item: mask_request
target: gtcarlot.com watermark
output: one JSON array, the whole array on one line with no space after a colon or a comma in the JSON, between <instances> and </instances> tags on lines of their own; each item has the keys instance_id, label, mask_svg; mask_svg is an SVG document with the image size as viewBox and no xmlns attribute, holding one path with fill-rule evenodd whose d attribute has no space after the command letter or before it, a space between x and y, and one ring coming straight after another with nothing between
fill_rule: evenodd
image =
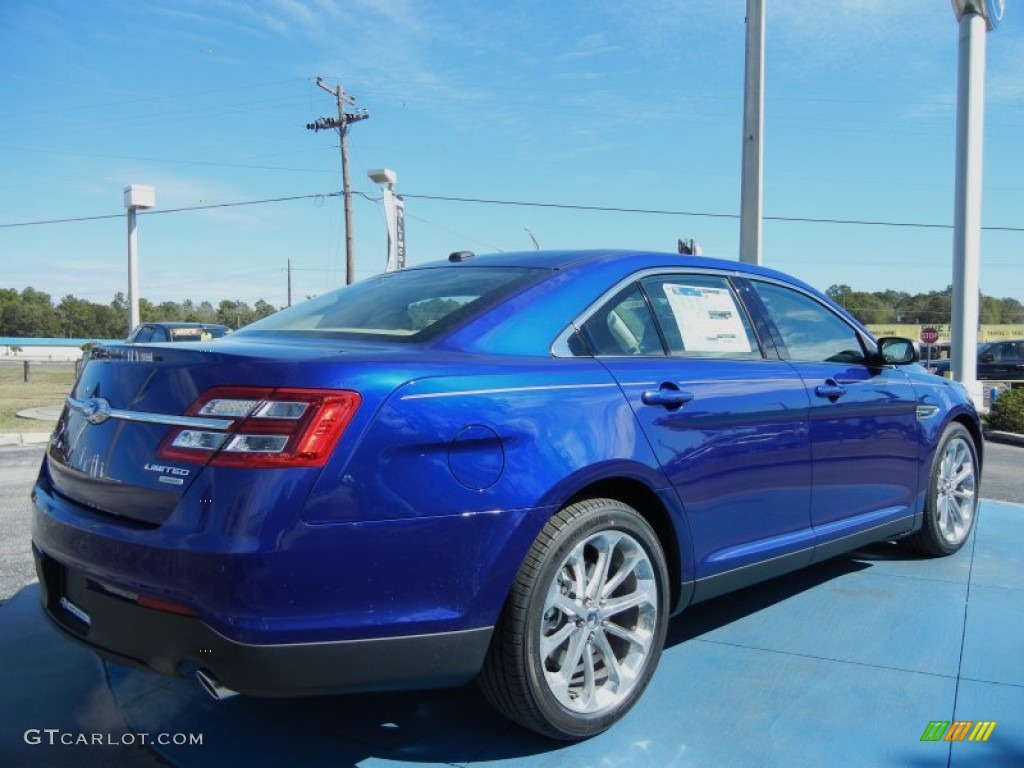
<instances>
[{"instance_id":1,"label":"gtcarlot.com watermark","mask_svg":"<svg viewBox=\"0 0 1024 768\"><path fill-rule=\"evenodd\" d=\"M203 733L150 733L146 732L132 733L92 733L64 731L54 728L45 728L41 729L27 729L22 737L27 745L72 746L126 746L149 745L201 746L203 742Z\"/></svg>"}]
</instances>

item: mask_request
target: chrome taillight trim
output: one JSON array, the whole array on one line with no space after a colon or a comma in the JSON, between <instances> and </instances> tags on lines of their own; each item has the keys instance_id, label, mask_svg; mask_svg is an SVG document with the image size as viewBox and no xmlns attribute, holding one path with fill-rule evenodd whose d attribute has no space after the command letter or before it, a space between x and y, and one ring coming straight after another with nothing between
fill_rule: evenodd
<instances>
[{"instance_id":1,"label":"chrome taillight trim","mask_svg":"<svg viewBox=\"0 0 1024 768\"><path fill-rule=\"evenodd\" d=\"M79 400L69 396L65 399L68 407L81 413L88 418L92 415L101 412L105 414L104 420L108 418L145 423L182 427L193 427L203 429L228 430L237 420L153 413L110 408L108 403L104 399L105 408L99 408L99 402L103 398L90 398L86 400ZM89 419L93 423L98 423L93 419Z\"/></svg>"}]
</instances>

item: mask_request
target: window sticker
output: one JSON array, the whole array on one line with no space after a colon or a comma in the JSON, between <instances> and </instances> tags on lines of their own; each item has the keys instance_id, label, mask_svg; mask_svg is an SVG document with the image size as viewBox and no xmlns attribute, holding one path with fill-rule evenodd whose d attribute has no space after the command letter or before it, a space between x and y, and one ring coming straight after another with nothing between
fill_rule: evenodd
<instances>
[{"instance_id":1,"label":"window sticker","mask_svg":"<svg viewBox=\"0 0 1024 768\"><path fill-rule=\"evenodd\" d=\"M728 289L670 284L665 283L663 288L682 337L685 350L689 352L727 352L750 353L751 349L739 309L732 294Z\"/></svg>"}]
</instances>

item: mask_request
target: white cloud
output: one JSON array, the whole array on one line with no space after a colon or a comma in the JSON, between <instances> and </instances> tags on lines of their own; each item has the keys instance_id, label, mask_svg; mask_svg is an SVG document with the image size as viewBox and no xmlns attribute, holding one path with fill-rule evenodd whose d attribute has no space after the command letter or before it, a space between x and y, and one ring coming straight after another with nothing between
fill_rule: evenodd
<instances>
[{"instance_id":1,"label":"white cloud","mask_svg":"<svg viewBox=\"0 0 1024 768\"><path fill-rule=\"evenodd\" d=\"M604 34L592 34L582 37L572 49L561 54L560 58L565 59L581 59L599 56L620 50L620 45L610 44L607 42Z\"/></svg>"}]
</instances>

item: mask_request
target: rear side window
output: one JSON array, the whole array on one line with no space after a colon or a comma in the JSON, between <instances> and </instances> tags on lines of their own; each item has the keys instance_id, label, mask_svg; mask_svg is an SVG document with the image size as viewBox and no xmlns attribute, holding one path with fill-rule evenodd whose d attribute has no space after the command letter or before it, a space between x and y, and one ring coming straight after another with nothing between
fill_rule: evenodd
<instances>
[{"instance_id":1,"label":"rear side window","mask_svg":"<svg viewBox=\"0 0 1024 768\"><path fill-rule=\"evenodd\" d=\"M863 363L866 359L859 335L853 327L827 307L806 294L775 284L752 281L752 285L764 304L772 321L780 334L784 345L783 356L795 361L818 362Z\"/></svg>"},{"instance_id":2,"label":"rear side window","mask_svg":"<svg viewBox=\"0 0 1024 768\"><path fill-rule=\"evenodd\" d=\"M398 271L381 275L331 292L256 322L240 332L297 332L306 335L318 335L398 341L420 341L481 313L523 287L544 277L546 270L520 268L459 266Z\"/></svg>"},{"instance_id":3,"label":"rear side window","mask_svg":"<svg viewBox=\"0 0 1024 768\"><path fill-rule=\"evenodd\" d=\"M656 325L645 300L637 284L633 284L619 293L592 315L581 328L591 351L598 356L650 355L665 356L665 351L660 339Z\"/></svg>"}]
</instances>

